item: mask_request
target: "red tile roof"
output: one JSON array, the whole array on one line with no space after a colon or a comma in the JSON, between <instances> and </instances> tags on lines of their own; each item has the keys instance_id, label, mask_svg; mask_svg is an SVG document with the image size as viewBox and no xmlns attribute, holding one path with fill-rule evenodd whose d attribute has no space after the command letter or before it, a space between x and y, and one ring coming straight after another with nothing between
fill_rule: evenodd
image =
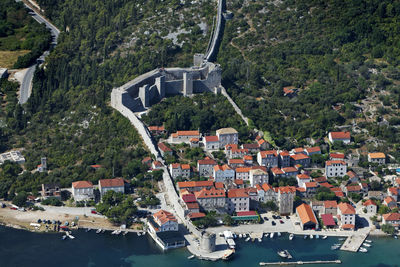
<instances>
[{"instance_id":1,"label":"red tile roof","mask_svg":"<svg viewBox=\"0 0 400 267\"><path fill-rule=\"evenodd\" d=\"M388 193L390 193L392 195L398 195L398 188L394 187L390 187L389 189L388 187Z\"/></svg>"},{"instance_id":2,"label":"red tile roof","mask_svg":"<svg viewBox=\"0 0 400 267\"><path fill-rule=\"evenodd\" d=\"M259 144L257 143L252 143L248 144L244 144L241 146L245 149L257 149L259 148Z\"/></svg>"},{"instance_id":3,"label":"red tile roof","mask_svg":"<svg viewBox=\"0 0 400 267\"><path fill-rule=\"evenodd\" d=\"M327 178L323 176L324 177L321 177L313 178L314 181L320 183L328 181L327 180Z\"/></svg>"},{"instance_id":4,"label":"red tile roof","mask_svg":"<svg viewBox=\"0 0 400 267\"><path fill-rule=\"evenodd\" d=\"M339 208L342 214L355 214L355 210L354 207L347 203L343 202L342 202L338 204L338 208Z\"/></svg>"},{"instance_id":5,"label":"red tile roof","mask_svg":"<svg viewBox=\"0 0 400 267\"><path fill-rule=\"evenodd\" d=\"M182 182L178 182L178 186L179 188L196 187L208 187L213 186L213 181L186 181Z\"/></svg>"},{"instance_id":6,"label":"red tile roof","mask_svg":"<svg viewBox=\"0 0 400 267\"><path fill-rule=\"evenodd\" d=\"M88 181L77 181L72 183L72 187L76 189L81 188L92 188L93 186L92 182Z\"/></svg>"},{"instance_id":7,"label":"red tile roof","mask_svg":"<svg viewBox=\"0 0 400 267\"><path fill-rule=\"evenodd\" d=\"M142 161L143 165L145 163L149 163L147 162L152 161L151 157L145 157Z\"/></svg>"},{"instance_id":8,"label":"red tile roof","mask_svg":"<svg viewBox=\"0 0 400 267\"><path fill-rule=\"evenodd\" d=\"M196 202L188 202L190 203L186 203L187 208L190 209L199 209L199 204Z\"/></svg>"},{"instance_id":9,"label":"red tile roof","mask_svg":"<svg viewBox=\"0 0 400 267\"><path fill-rule=\"evenodd\" d=\"M309 154L310 153L320 152L321 150L319 146L315 146L317 147L306 148L306 150Z\"/></svg>"},{"instance_id":10,"label":"red tile roof","mask_svg":"<svg viewBox=\"0 0 400 267\"><path fill-rule=\"evenodd\" d=\"M203 189L197 192L195 192L196 199L203 198L224 198L226 194L225 195L225 190L221 189L212 188L208 190L205 188L203 188Z\"/></svg>"},{"instance_id":11,"label":"red tile roof","mask_svg":"<svg viewBox=\"0 0 400 267\"><path fill-rule=\"evenodd\" d=\"M281 170L281 169L277 167L273 167L272 169L271 167L271 172L275 175L281 175L285 173Z\"/></svg>"},{"instance_id":12,"label":"red tile roof","mask_svg":"<svg viewBox=\"0 0 400 267\"><path fill-rule=\"evenodd\" d=\"M224 183L220 182L215 182L215 188L218 189L224 189Z\"/></svg>"},{"instance_id":13,"label":"red tile roof","mask_svg":"<svg viewBox=\"0 0 400 267\"><path fill-rule=\"evenodd\" d=\"M387 213L389 214L384 214L382 215L386 222L387 221L400 221L400 213Z\"/></svg>"},{"instance_id":14,"label":"red tile roof","mask_svg":"<svg viewBox=\"0 0 400 267\"><path fill-rule=\"evenodd\" d=\"M303 225L309 222L313 222L313 223L317 224L317 220L313 212L311 207L307 204L304 203L302 204L296 208L296 210L300 219L301 220Z\"/></svg>"},{"instance_id":15,"label":"red tile roof","mask_svg":"<svg viewBox=\"0 0 400 267\"><path fill-rule=\"evenodd\" d=\"M390 203L394 202L395 203L396 203L395 199L393 197L389 196L385 198L384 201L387 205Z\"/></svg>"},{"instance_id":16,"label":"red tile roof","mask_svg":"<svg viewBox=\"0 0 400 267\"><path fill-rule=\"evenodd\" d=\"M249 167L239 167L235 169L236 173L243 173L248 172L252 169Z\"/></svg>"},{"instance_id":17,"label":"red tile roof","mask_svg":"<svg viewBox=\"0 0 400 267\"><path fill-rule=\"evenodd\" d=\"M281 155L282 157L286 156L290 156L289 152L285 150L283 151L282 151L278 154Z\"/></svg>"},{"instance_id":18,"label":"red tile roof","mask_svg":"<svg viewBox=\"0 0 400 267\"><path fill-rule=\"evenodd\" d=\"M354 229L355 227L355 225L353 224L346 224L342 225L342 228L345 229Z\"/></svg>"},{"instance_id":19,"label":"red tile roof","mask_svg":"<svg viewBox=\"0 0 400 267\"><path fill-rule=\"evenodd\" d=\"M158 143L158 148L164 152L172 152L172 150L163 143Z\"/></svg>"},{"instance_id":20,"label":"red tile roof","mask_svg":"<svg viewBox=\"0 0 400 267\"><path fill-rule=\"evenodd\" d=\"M236 185L243 185L244 183L242 179L235 179L234 182Z\"/></svg>"},{"instance_id":21,"label":"red tile roof","mask_svg":"<svg viewBox=\"0 0 400 267\"><path fill-rule=\"evenodd\" d=\"M298 160L309 159L310 157L302 153L299 154L291 155L291 158L296 161Z\"/></svg>"},{"instance_id":22,"label":"red tile roof","mask_svg":"<svg viewBox=\"0 0 400 267\"><path fill-rule=\"evenodd\" d=\"M286 173L297 172L299 171L295 168L293 167L284 167L286 168L282 168L282 171Z\"/></svg>"},{"instance_id":23,"label":"red tile roof","mask_svg":"<svg viewBox=\"0 0 400 267\"><path fill-rule=\"evenodd\" d=\"M198 213L189 213L188 216L190 219L202 218L206 216L204 213L200 212Z\"/></svg>"},{"instance_id":24,"label":"red tile roof","mask_svg":"<svg viewBox=\"0 0 400 267\"><path fill-rule=\"evenodd\" d=\"M182 171L183 170L188 170L189 169L190 171L190 165L188 164L181 164Z\"/></svg>"},{"instance_id":25,"label":"red tile roof","mask_svg":"<svg viewBox=\"0 0 400 267\"><path fill-rule=\"evenodd\" d=\"M331 153L329 154L330 158L340 159L344 159L345 157L345 155L341 153Z\"/></svg>"},{"instance_id":26,"label":"red tile roof","mask_svg":"<svg viewBox=\"0 0 400 267\"><path fill-rule=\"evenodd\" d=\"M198 164L201 165L216 165L216 162L214 160L207 158L209 159L198 160Z\"/></svg>"},{"instance_id":27,"label":"red tile roof","mask_svg":"<svg viewBox=\"0 0 400 267\"><path fill-rule=\"evenodd\" d=\"M249 197L248 192L247 194L246 189L242 188L238 189L230 189L228 192L228 198L245 198Z\"/></svg>"},{"instance_id":28,"label":"red tile roof","mask_svg":"<svg viewBox=\"0 0 400 267\"><path fill-rule=\"evenodd\" d=\"M273 190L273 187L270 185L266 183L265 182L262 186L263 190L267 192L267 191L272 190Z\"/></svg>"},{"instance_id":29,"label":"red tile roof","mask_svg":"<svg viewBox=\"0 0 400 267\"><path fill-rule=\"evenodd\" d=\"M333 218L332 214L322 214L321 217L322 221L325 226L336 226L336 224Z\"/></svg>"},{"instance_id":30,"label":"red tile roof","mask_svg":"<svg viewBox=\"0 0 400 267\"><path fill-rule=\"evenodd\" d=\"M253 160L253 157L250 155L244 155L243 158L245 161Z\"/></svg>"},{"instance_id":31,"label":"red tile roof","mask_svg":"<svg viewBox=\"0 0 400 267\"><path fill-rule=\"evenodd\" d=\"M275 150L269 150L267 151L261 151L259 152L261 156L261 158L266 158L268 154L269 155L272 155L276 157L277 157L277 151Z\"/></svg>"},{"instance_id":32,"label":"red tile roof","mask_svg":"<svg viewBox=\"0 0 400 267\"><path fill-rule=\"evenodd\" d=\"M169 212L164 210L161 210L153 214L153 217L161 223L161 225L162 225L170 221L174 221L175 222L177 221L173 214Z\"/></svg>"},{"instance_id":33,"label":"red tile roof","mask_svg":"<svg viewBox=\"0 0 400 267\"><path fill-rule=\"evenodd\" d=\"M315 182L306 182L305 185L306 188L314 188L318 187L317 183Z\"/></svg>"},{"instance_id":34,"label":"red tile roof","mask_svg":"<svg viewBox=\"0 0 400 267\"><path fill-rule=\"evenodd\" d=\"M300 147L296 148L295 148L292 150L296 153L300 153L304 152L304 148Z\"/></svg>"},{"instance_id":35,"label":"red tile roof","mask_svg":"<svg viewBox=\"0 0 400 267\"><path fill-rule=\"evenodd\" d=\"M332 188L334 186L327 182L323 182L325 183L320 183L319 182L320 186L328 188Z\"/></svg>"},{"instance_id":36,"label":"red tile roof","mask_svg":"<svg viewBox=\"0 0 400 267\"><path fill-rule=\"evenodd\" d=\"M186 194L181 196L182 199L185 203L196 202L196 199L194 194Z\"/></svg>"},{"instance_id":37,"label":"red tile roof","mask_svg":"<svg viewBox=\"0 0 400 267\"><path fill-rule=\"evenodd\" d=\"M99 184L102 188L107 187L123 187L124 185L124 180L121 178L117 178L113 179L105 179L99 180Z\"/></svg>"},{"instance_id":38,"label":"red tile roof","mask_svg":"<svg viewBox=\"0 0 400 267\"><path fill-rule=\"evenodd\" d=\"M329 160L331 161L326 161L326 165L329 166L333 164L337 164L346 165L346 163L344 161L340 160Z\"/></svg>"},{"instance_id":39,"label":"red tile roof","mask_svg":"<svg viewBox=\"0 0 400 267\"><path fill-rule=\"evenodd\" d=\"M150 126L147 128L151 131L164 131L165 130L164 126Z\"/></svg>"},{"instance_id":40,"label":"red tile roof","mask_svg":"<svg viewBox=\"0 0 400 267\"><path fill-rule=\"evenodd\" d=\"M337 202L333 200L334 201L324 201L324 207L327 208L337 208Z\"/></svg>"},{"instance_id":41,"label":"red tile roof","mask_svg":"<svg viewBox=\"0 0 400 267\"><path fill-rule=\"evenodd\" d=\"M199 132L200 131L177 131L177 135L180 136L198 136L200 135Z\"/></svg>"},{"instance_id":42,"label":"red tile roof","mask_svg":"<svg viewBox=\"0 0 400 267\"><path fill-rule=\"evenodd\" d=\"M330 134L333 140L334 139L350 139L350 132L330 132Z\"/></svg>"},{"instance_id":43,"label":"red tile roof","mask_svg":"<svg viewBox=\"0 0 400 267\"><path fill-rule=\"evenodd\" d=\"M361 191L361 186L357 185L351 185L346 187L347 192L357 192Z\"/></svg>"},{"instance_id":44,"label":"red tile roof","mask_svg":"<svg viewBox=\"0 0 400 267\"><path fill-rule=\"evenodd\" d=\"M346 173L347 177L348 175L350 179L351 178L358 177L358 176L355 172L351 171L349 171Z\"/></svg>"},{"instance_id":45,"label":"red tile roof","mask_svg":"<svg viewBox=\"0 0 400 267\"><path fill-rule=\"evenodd\" d=\"M377 205L373 200L369 199L363 203L364 206L368 206L372 205L377 206Z\"/></svg>"},{"instance_id":46,"label":"red tile roof","mask_svg":"<svg viewBox=\"0 0 400 267\"><path fill-rule=\"evenodd\" d=\"M229 159L228 164L244 164L244 160L242 159Z\"/></svg>"},{"instance_id":47,"label":"red tile roof","mask_svg":"<svg viewBox=\"0 0 400 267\"><path fill-rule=\"evenodd\" d=\"M238 217L239 216L255 216L258 214L254 211L241 211L243 212L238 212L236 213Z\"/></svg>"},{"instance_id":48,"label":"red tile roof","mask_svg":"<svg viewBox=\"0 0 400 267\"><path fill-rule=\"evenodd\" d=\"M219 141L218 136L206 136L205 139L206 142L218 142Z\"/></svg>"},{"instance_id":49,"label":"red tile roof","mask_svg":"<svg viewBox=\"0 0 400 267\"><path fill-rule=\"evenodd\" d=\"M296 192L296 187L292 186L282 186L278 188L278 189L281 194L286 193L292 193L292 194Z\"/></svg>"},{"instance_id":50,"label":"red tile roof","mask_svg":"<svg viewBox=\"0 0 400 267\"><path fill-rule=\"evenodd\" d=\"M308 175L303 173L302 174L298 174L296 177L301 180L302 179L308 179L312 178Z\"/></svg>"}]
</instances>

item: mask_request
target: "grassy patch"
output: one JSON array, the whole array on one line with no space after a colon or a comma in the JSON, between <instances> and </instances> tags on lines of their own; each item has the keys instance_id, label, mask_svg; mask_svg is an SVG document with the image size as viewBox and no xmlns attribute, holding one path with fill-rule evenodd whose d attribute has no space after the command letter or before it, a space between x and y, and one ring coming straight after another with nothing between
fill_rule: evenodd
<instances>
[{"instance_id":1,"label":"grassy patch","mask_svg":"<svg viewBox=\"0 0 400 267\"><path fill-rule=\"evenodd\" d=\"M20 50L18 51L0 51L0 67L5 68L12 68L19 56L22 56L30 52L30 50Z\"/></svg>"}]
</instances>

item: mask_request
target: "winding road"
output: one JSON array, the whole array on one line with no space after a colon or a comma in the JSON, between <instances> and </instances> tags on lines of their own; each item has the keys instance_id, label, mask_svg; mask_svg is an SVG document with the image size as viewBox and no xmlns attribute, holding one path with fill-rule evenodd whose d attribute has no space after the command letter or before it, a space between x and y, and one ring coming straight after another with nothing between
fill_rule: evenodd
<instances>
[{"instance_id":1,"label":"winding road","mask_svg":"<svg viewBox=\"0 0 400 267\"><path fill-rule=\"evenodd\" d=\"M37 63L29 67L26 72L24 76L21 84L20 91L19 104L23 104L27 102L31 93L32 84L33 78L37 64L44 62L45 58L51 51L46 51L37 59ZM30 10L29 13L32 17L34 19L41 24L44 23L51 32L52 38L51 49L57 45L57 40L60 32L55 26L33 9L24 2L24 5ZM16 2L21 2L20 0L16 0Z\"/></svg>"}]
</instances>

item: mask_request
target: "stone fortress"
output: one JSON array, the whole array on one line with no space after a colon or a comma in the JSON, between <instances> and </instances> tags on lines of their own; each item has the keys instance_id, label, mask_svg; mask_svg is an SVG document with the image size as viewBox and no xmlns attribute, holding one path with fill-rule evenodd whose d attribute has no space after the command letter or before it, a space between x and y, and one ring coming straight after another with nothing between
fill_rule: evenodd
<instances>
[{"instance_id":1,"label":"stone fortress","mask_svg":"<svg viewBox=\"0 0 400 267\"><path fill-rule=\"evenodd\" d=\"M111 106L120 111L122 107L127 108L133 112L141 112L146 110L152 105L161 101L164 97L178 95L190 96L197 93L210 92L217 94L221 92L221 77L222 71L220 65L211 62L216 58L221 40L224 26L224 21L225 0L218 0L216 23L211 35L210 41L205 54L194 54L194 66L189 68L162 68L151 71L139 76L118 88L113 89L111 95Z\"/></svg>"},{"instance_id":2,"label":"stone fortress","mask_svg":"<svg viewBox=\"0 0 400 267\"><path fill-rule=\"evenodd\" d=\"M145 110L165 97L180 94L186 96L190 96L194 94L206 92L220 93L221 79L221 69L219 65L207 61L203 61L200 66L196 66L189 68L164 68L158 69L148 72L121 86L112 90L111 97L111 105L118 110L122 105L134 112L140 112ZM198 54L194 58L195 63L201 61L202 55Z\"/></svg>"}]
</instances>

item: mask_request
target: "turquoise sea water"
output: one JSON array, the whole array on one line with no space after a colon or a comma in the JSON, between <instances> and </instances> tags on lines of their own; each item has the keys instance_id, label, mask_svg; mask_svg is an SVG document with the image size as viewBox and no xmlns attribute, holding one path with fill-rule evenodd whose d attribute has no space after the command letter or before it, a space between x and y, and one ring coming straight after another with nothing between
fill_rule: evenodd
<instances>
[{"instance_id":1,"label":"turquoise sea water","mask_svg":"<svg viewBox=\"0 0 400 267\"><path fill-rule=\"evenodd\" d=\"M146 267L205 266L209 267L220 266L237 266L243 267L258 266L260 261L281 261L276 252L281 249L288 249L293 256L293 260L327 260L340 259L343 263L339 265L308 265L312 266L350 266L400 266L400 241L392 238L368 238L373 240L372 246L367 253L355 253L330 250L330 246L339 242L337 238L329 237L325 240L319 239L305 240L300 236L289 242L287 234L275 239L264 238L263 242L247 242L237 239L237 252L232 260L225 262L212 262L186 259L191 254L185 249L178 249L163 253L148 236L139 236L131 233L125 236L113 236L109 233L97 234L93 231L87 232L80 230L72 233L77 238L73 240L61 240L61 234L52 234L34 233L4 227L0 227L0 267L21 267L74 266L119 267L142 266Z\"/></svg>"}]
</instances>

